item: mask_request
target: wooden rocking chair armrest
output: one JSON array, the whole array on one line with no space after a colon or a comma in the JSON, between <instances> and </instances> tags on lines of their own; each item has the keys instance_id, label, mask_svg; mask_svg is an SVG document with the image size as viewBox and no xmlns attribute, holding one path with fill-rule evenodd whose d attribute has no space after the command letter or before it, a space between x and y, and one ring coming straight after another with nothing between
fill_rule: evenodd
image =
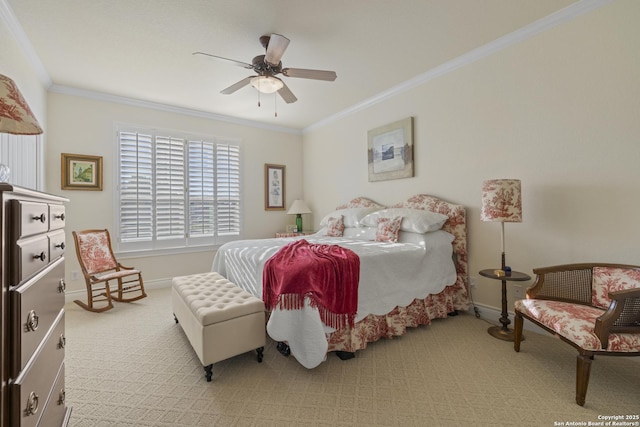
<instances>
[{"instance_id":1,"label":"wooden rocking chair armrest","mask_svg":"<svg viewBox=\"0 0 640 427\"><path fill-rule=\"evenodd\" d=\"M91 280L92 283L96 283L104 281L104 280L94 275L87 275L86 277Z\"/></svg>"},{"instance_id":2,"label":"wooden rocking chair armrest","mask_svg":"<svg viewBox=\"0 0 640 427\"><path fill-rule=\"evenodd\" d=\"M640 312L634 313L633 307L638 307L638 304L626 304L627 300L632 303L635 299L640 299L640 288L610 292L608 297L613 300L605 313L596 319L594 330L595 335L599 338L603 349L607 348L609 336L612 331L624 333L640 333L640 322L636 320L630 323L620 325L616 325L616 323L624 313L624 318L640 319ZM624 312L626 307L631 307L631 311Z\"/></svg>"},{"instance_id":3,"label":"wooden rocking chair armrest","mask_svg":"<svg viewBox=\"0 0 640 427\"><path fill-rule=\"evenodd\" d=\"M118 269L131 270L136 269L133 267L129 267L121 265L123 264L118 263L118 265L117 263Z\"/></svg>"}]
</instances>

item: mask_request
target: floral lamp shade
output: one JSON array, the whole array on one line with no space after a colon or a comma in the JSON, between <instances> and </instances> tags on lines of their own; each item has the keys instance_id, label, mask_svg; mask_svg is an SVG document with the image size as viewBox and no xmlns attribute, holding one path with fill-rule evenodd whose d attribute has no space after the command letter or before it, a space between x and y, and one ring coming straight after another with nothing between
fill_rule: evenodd
<instances>
[{"instance_id":1,"label":"floral lamp shade","mask_svg":"<svg viewBox=\"0 0 640 427\"><path fill-rule=\"evenodd\" d=\"M42 134L43 130L16 86L13 80L3 75L0 75L0 133L6 133L20 135L35 135Z\"/></svg>"},{"instance_id":2,"label":"floral lamp shade","mask_svg":"<svg viewBox=\"0 0 640 427\"><path fill-rule=\"evenodd\" d=\"M510 222L522 222L521 181L516 179L494 179L484 181L482 187L482 200L481 221Z\"/></svg>"}]
</instances>

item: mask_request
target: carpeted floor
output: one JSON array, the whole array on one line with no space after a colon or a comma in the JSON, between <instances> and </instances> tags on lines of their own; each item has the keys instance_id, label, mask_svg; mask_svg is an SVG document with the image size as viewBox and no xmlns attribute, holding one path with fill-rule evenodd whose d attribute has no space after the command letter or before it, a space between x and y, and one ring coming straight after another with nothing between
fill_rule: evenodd
<instances>
[{"instance_id":1,"label":"carpeted floor","mask_svg":"<svg viewBox=\"0 0 640 427\"><path fill-rule=\"evenodd\" d=\"M499 341L486 333L487 323L468 314L436 321L432 325L413 329L403 337L372 343L352 360L342 361L332 354L317 368L308 371L292 357L287 358L278 353L273 342L268 340L263 363L257 363L254 351L214 364L213 382L206 383L202 366L172 314L169 288L149 290L149 297L131 304L117 304L114 309L101 314L90 313L71 303L66 305L66 393L68 405L73 407L70 425L75 427L122 426L365 426L556 426L600 421L601 416L631 416L640 414L640 362L631 358L597 357L593 364L586 405L582 407L574 404L576 350L549 335L527 334L520 353L514 353L512 343Z\"/></svg>"}]
</instances>

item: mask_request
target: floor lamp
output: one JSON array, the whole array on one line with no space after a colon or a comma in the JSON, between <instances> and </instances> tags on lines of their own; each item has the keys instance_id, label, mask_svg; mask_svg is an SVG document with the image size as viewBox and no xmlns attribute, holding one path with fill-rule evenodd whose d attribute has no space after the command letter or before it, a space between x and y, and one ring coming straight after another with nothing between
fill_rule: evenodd
<instances>
[{"instance_id":1,"label":"floor lamp","mask_svg":"<svg viewBox=\"0 0 640 427\"><path fill-rule=\"evenodd\" d=\"M493 326L488 329L489 334L499 339L510 341L514 340L513 330L508 328L509 322L507 307L507 290L506 285L507 281L521 281L530 279L528 275L516 271L512 272L511 268L506 266L504 222L522 222L521 184L519 180L510 179L484 180L482 191L482 206L481 217L482 221L496 221L501 223L501 269L497 271L489 269L480 271L480 275L496 280L500 280L502 285L502 310L500 320L501 326Z\"/></svg>"}]
</instances>

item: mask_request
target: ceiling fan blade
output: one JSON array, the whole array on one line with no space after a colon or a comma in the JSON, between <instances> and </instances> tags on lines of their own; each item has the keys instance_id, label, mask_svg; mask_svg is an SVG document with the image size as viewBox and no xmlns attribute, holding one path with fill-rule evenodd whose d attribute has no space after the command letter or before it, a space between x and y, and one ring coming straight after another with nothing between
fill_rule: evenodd
<instances>
[{"instance_id":1,"label":"ceiling fan blade","mask_svg":"<svg viewBox=\"0 0 640 427\"><path fill-rule=\"evenodd\" d=\"M296 97L291 91L286 84L285 85L283 81L283 86L282 88L278 90L278 93L286 103L293 103L297 101Z\"/></svg>"},{"instance_id":2,"label":"ceiling fan blade","mask_svg":"<svg viewBox=\"0 0 640 427\"><path fill-rule=\"evenodd\" d=\"M221 93L226 95L231 94L245 86L249 84L251 80L251 79L256 76L249 76L228 87L220 92Z\"/></svg>"},{"instance_id":3,"label":"ceiling fan blade","mask_svg":"<svg viewBox=\"0 0 640 427\"><path fill-rule=\"evenodd\" d=\"M282 68L282 74L288 77L301 78L320 80L329 81L333 81L337 79L337 75L334 71L316 70L309 69L291 68Z\"/></svg>"},{"instance_id":4,"label":"ceiling fan blade","mask_svg":"<svg viewBox=\"0 0 640 427\"><path fill-rule=\"evenodd\" d=\"M223 57L206 53L202 52L193 52L193 55L204 56L206 57L220 59L228 61L233 62L237 65L249 69L253 69L253 65L243 62Z\"/></svg>"},{"instance_id":5,"label":"ceiling fan blade","mask_svg":"<svg viewBox=\"0 0 640 427\"><path fill-rule=\"evenodd\" d=\"M269 64L277 66L280 62L284 53L290 42L289 39L281 35L273 33L270 37L267 47L266 51L265 60Z\"/></svg>"}]
</instances>

